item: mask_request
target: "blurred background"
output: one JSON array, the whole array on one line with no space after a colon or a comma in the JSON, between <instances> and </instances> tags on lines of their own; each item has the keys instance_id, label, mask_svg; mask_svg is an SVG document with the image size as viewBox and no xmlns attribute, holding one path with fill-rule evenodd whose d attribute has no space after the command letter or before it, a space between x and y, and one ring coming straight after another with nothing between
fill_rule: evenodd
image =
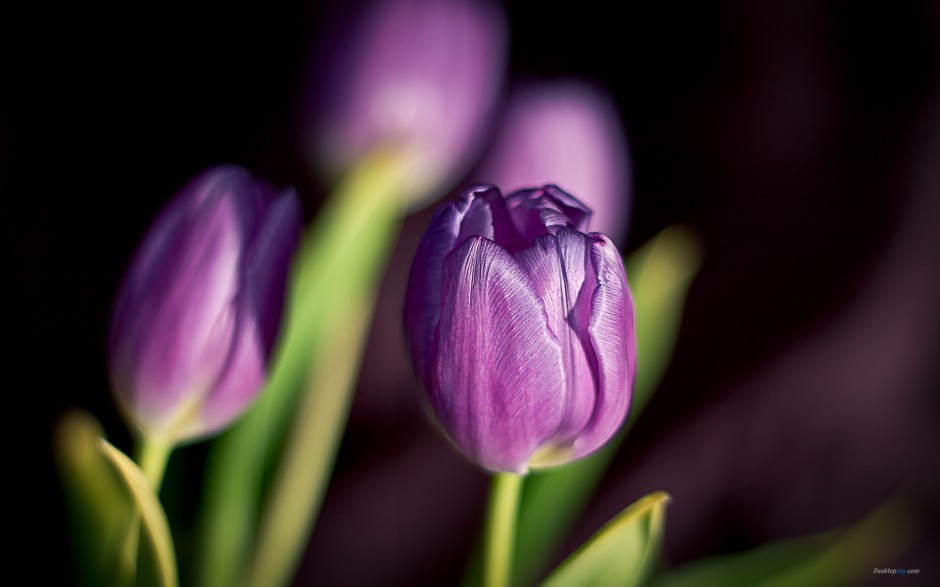
<instances>
[{"instance_id":1,"label":"blurred background","mask_svg":"<svg viewBox=\"0 0 940 587\"><path fill-rule=\"evenodd\" d=\"M616 9L554 9L533 1L507 2L512 38L508 75L515 81L581 77L610 90L628 134L633 182L630 225L620 247L627 255L668 225L681 221L701 236L705 265L692 286L673 362L658 392L632 432L567 548L573 548L622 508L653 489L671 492L664 556L672 564L851 523L899 492L911 498L925 532L901 559L868 561L867 566L921 568L921 580L934 581L939 572L940 469L940 83L940 7L929 1L870 6L848 1L702 2L687 8L656 2L623 2ZM67 406L81 406L99 416L116 445L127 447L130 439L109 395L105 351L110 305L134 248L153 216L188 178L213 164L233 162L300 192L308 219L314 217L328 187L310 173L296 130L309 54L340 3L272 2L250 8L219 2L169 2L126 5L0 3L0 194L8 207L3 219L13 355L7 360L13 468L5 483L32 512L16 543L41 584L67 577L67 543L49 451L54 418ZM408 218L385 276L358 390L334 477L297 584L360 585L453 584L459 576L483 509L487 478L453 451L421 414L403 344L400 316L409 261L430 215L425 209ZM197 499L172 482L172 468L197 470L204 450L198 445L175 454L166 490L183 497L179 518L190 518Z\"/></svg>"}]
</instances>

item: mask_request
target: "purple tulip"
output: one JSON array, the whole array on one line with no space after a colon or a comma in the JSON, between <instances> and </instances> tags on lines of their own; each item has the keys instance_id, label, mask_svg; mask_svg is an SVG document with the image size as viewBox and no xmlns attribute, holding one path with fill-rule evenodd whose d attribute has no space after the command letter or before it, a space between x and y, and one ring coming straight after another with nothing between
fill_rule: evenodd
<instances>
[{"instance_id":1,"label":"purple tulip","mask_svg":"<svg viewBox=\"0 0 940 587\"><path fill-rule=\"evenodd\" d=\"M407 187L413 201L465 173L488 128L487 124L501 90L508 43L505 16L495 3L479 0L384 0L373 2L345 26L337 26L319 56L321 62L311 80L311 103L304 134L320 166L329 175L341 175L362 159L383 150L397 154L408 168Z\"/></svg>"},{"instance_id":2,"label":"purple tulip","mask_svg":"<svg viewBox=\"0 0 940 587\"><path fill-rule=\"evenodd\" d=\"M623 423L629 406L635 369L633 306L621 257L612 242L600 233L583 233L591 211L573 197L554 186L518 191L504 198L495 187L481 186L466 191L458 202L443 205L434 216L419 245L411 272L405 307L406 332L415 370L429 410L459 449L486 469L522 473L533 467L550 466L582 457L601 447Z\"/></svg>"},{"instance_id":3,"label":"purple tulip","mask_svg":"<svg viewBox=\"0 0 940 587\"><path fill-rule=\"evenodd\" d=\"M293 190L277 195L273 188L234 165L209 170L186 186L155 221L139 249L124 280L114 311L110 341L111 374L118 402L145 435L177 442L204 436L225 427L246 409L265 383L267 367L280 320L289 265L300 233L301 212Z\"/></svg>"},{"instance_id":4,"label":"purple tulip","mask_svg":"<svg viewBox=\"0 0 940 587\"><path fill-rule=\"evenodd\" d=\"M581 196L583 200L594 212L594 228L618 242L623 238L628 219L631 173L626 138L615 104L606 91L583 82L561 81L523 87L512 93L494 143L480 169L479 178L510 190L547 183L562 185Z\"/></svg>"}]
</instances>

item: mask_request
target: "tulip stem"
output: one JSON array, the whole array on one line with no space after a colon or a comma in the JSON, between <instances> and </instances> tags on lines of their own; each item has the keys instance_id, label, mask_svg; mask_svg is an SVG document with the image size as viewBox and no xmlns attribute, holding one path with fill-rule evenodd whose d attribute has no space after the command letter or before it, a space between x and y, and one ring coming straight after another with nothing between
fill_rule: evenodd
<instances>
[{"instance_id":1,"label":"tulip stem","mask_svg":"<svg viewBox=\"0 0 940 587\"><path fill-rule=\"evenodd\" d=\"M498 473L493 476L490 492L485 524L485 542L484 587L506 587L510 584L512 573L512 563L515 547L515 535L518 516L518 507L524 476L513 473Z\"/></svg>"},{"instance_id":2,"label":"tulip stem","mask_svg":"<svg viewBox=\"0 0 940 587\"><path fill-rule=\"evenodd\" d=\"M170 454L173 447L172 443L160 438L152 438L142 437L137 448L138 450L137 461L141 469L149 481L155 493L158 494L160 489Z\"/></svg>"}]
</instances>

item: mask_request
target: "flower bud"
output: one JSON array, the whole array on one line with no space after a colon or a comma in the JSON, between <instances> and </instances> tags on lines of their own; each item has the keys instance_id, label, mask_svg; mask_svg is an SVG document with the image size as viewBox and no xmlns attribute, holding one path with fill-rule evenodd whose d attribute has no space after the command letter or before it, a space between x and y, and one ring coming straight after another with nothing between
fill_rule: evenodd
<instances>
[{"instance_id":1,"label":"flower bud","mask_svg":"<svg viewBox=\"0 0 940 587\"><path fill-rule=\"evenodd\" d=\"M571 80L529 85L515 90L511 95L493 146L481 166L477 177L510 190L547 183L562 185L579 195L594 212L594 228L618 242L623 238L628 221L631 174L626 138L615 104L606 91L583 82Z\"/></svg>"},{"instance_id":2,"label":"flower bud","mask_svg":"<svg viewBox=\"0 0 940 587\"><path fill-rule=\"evenodd\" d=\"M507 50L507 28L504 15L496 4L483 0L376 0L345 26L335 26L331 42L322 50L310 90L312 107L307 113L305 136L321 169L333 177L345 173L357 162L382 150L395 154L407 169L407 189L413 202L465 173L484 134L501 88Z\"/></svg>"},{"instance_id":3,"label":"flower bud","mask_svg":"<svg viewBox=\"0 0 940 587\"><path fill-rule=\"evenodd\" d=\"M612 242L600 233L583 233L591 212L578 200L554 186L518 191L504 198L495 187L481 186L466 191L458 202L445 204L436 212L419 245L411 271L405 306L406 333L415 371L428 410L461 451L488 470L523 473L531 467L551 466L586 456L603 445L623 423L629 406L635 369L633 306L621 257Z\"/></svg>"},{"instance_id":4,"label":"flower bud","mask_svg":"<svg viewBox=\"0 0 940 587\"><path fill-rule=\"evenodd\" d=\"M236 166L211 169L187 185L159 216L146 235L124 279L114 310L109 344L111 377L118 402L144 435L179 442L207 435L228 425L245 410L263 386L282 311L289 263L300 234L301 211L293 190L277 195L273 188Z\"/></svg>"}]
</instances>

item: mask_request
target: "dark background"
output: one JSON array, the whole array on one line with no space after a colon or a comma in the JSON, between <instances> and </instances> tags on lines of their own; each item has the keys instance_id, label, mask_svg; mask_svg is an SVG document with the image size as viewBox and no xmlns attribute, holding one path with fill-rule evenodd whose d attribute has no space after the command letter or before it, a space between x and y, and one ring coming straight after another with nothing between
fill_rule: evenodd
<instances>
[{"instance_id":1,"label":"dark background","mask_svg":"<svg viewBox=\"0 0 940 587\"><path fill-rule=\"evenodd\" d=\"M940 303L940 11L934 2L872 3L800 0L793 2L624 3L616 8L552 9L539 2L511 2L511 76L580 76L604 84L614 94L628 133L634 173L632 226L622 250L629 253L668 224L683 221L701 235L706 261L691 291L674 361L659 392L633 432L571 543L575 545L632 500L656 488L672 492L665 556L673 563L851 523L899 491L911 497L928 532L902 559L866 561L866 567L920 567L923 581L938 576L937 560ZM29 515L15 526L18 559L41 585L67 576L67 547L50 453L51 424L64 407L78 404L97 415L119 447L130 442L108 394L105 341L110 305L133 248L158 208L192 175L216 163L236 162L281 185L296 185L311 219L326 189L308 174L293 131L308 52L333 6L286 1L244 8L221 2L106 5L1 3L0 11L0 171L9 308L7 414L9 466L5 485ZM482 510L487 477L459 458L424 420L413 394L398 323L405 269L428 216L426 212L407 221L383 293L337 472L300 575L300 584L446 584L455 581ZM202 448L193 447L176 459L198 464Z\"/></svg>"}]
</instances>

